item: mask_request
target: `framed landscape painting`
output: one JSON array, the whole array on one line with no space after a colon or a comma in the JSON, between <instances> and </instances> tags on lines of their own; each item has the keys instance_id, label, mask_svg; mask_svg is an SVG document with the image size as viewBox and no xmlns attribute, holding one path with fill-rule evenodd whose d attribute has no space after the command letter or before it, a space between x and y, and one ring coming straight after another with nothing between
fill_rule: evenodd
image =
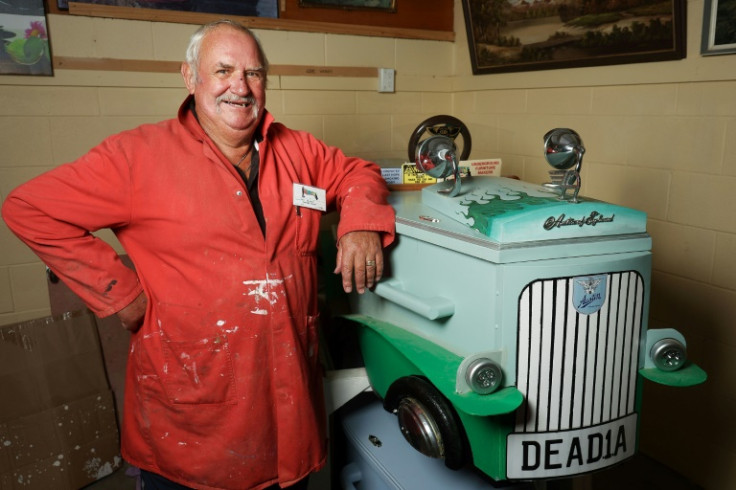
<instances>
[{"instance_id":1,"label":"framed landscape painting","mask_svg":"<svg viewBox=\"0 0 736 490\"><path fill-rule=\"evenodd\" d=\"M685 0L610 0L606 2L598 0L462 0L473 74L550 69L683 59L685 55Z\"/></svg>"}]
</instances>

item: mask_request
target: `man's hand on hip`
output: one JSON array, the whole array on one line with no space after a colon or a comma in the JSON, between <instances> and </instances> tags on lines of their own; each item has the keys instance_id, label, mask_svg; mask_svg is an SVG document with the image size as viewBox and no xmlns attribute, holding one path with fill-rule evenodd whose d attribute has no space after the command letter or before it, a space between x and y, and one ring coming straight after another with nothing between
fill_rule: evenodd
<instances>
[{"instance_id":1,"label":"man's hand on hip","mask_svg":"<svg viewBox=\"0 0 736 490\"><path fill-rule=\"evenodd\" d=\"M130 304L119 311L117 315L125 329L133 332L137 331L141 326L146 313L147 299L145 293L141 292Z\"/></svg>"}]
</instances>

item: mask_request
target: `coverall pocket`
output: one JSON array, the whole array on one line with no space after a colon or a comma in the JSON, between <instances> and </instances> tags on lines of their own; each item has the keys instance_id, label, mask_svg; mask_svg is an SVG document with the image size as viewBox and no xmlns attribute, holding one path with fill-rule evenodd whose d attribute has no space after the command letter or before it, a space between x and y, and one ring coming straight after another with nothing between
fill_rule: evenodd
<instances>
[{"instance_id":1,"label":"coverall pocket","mask_svg":"<svg viewBox=\"0 0 736 490\"><path fill-rule=\"evenodd\" d=\"M296 249L300 255L315 255L317 248L320 220L322 216L322 212L317 210L302 207L297 209L296 226Z\"/></svg>"},{"instance_id":2,"label":"coverall pocket","mask_svg":"<svg viewBox=\"0 0 736 490\"><path fill-rule=\"evenodd\" d=\"M214 339L207 339L186 342L166 340L162 342L165 364L163 379L166 392L169 399L172 403L186 404L204 404L225 403L234 401L235 396L232 361L226 337L221 336Z\"/></svg>"},{"instance_id":3,"label":"coverall pocket","mask_svg":"<svg viewBox=\"0 0 736 490\"><path fill-rule=\"evenodd\" d=\"M156 310L160 327L159 336L151 336L151 342L160 339L160 348L163 365L156 370L160 375L167 396L171 403L188 404L214 404L234 401L236 397L234 378L234 371L227 334L217 330L210 330L207 335L202 335L206 325L216 324L209 314L197 308L158 302Z\"/></svg>"}]
</instances>

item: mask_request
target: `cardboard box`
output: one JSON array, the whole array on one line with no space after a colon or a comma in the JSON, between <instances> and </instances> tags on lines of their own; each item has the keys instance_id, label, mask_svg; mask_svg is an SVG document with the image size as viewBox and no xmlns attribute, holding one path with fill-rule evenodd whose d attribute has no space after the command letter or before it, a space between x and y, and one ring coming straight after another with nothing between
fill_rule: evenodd
<instances>
[{"instance_id":1,"label":"cardboard box","mask_svg":"<svg viewBox=\"0 0 736 490\"><path fill-rule=\"evenodd\" d=\"M95 319L88 310L39 319L0 327L0 384L2 391L0 402L0 490L30 489L77 489L111 473L122 466L114 400L106 377Z\"/></svg>"},{"instance_id":2,"label":"cardboard box","mask_svg":"<svg viewBox=\"0 0 736 490\"><path fill-rule=\"evenodd\" d=\"M95 317L107 379L115 401L118 427L122 427L122 418L127 359L130 345L130 332L124 328L116 314L103 318ZM48 289L52 315L57 316L71 311L86 310L87 308L83 301L78 296L53 274L49 274ZM133 265L128 255L121 255L120 258L125 265L133 269Z\"/></svg>"}]
</instances>

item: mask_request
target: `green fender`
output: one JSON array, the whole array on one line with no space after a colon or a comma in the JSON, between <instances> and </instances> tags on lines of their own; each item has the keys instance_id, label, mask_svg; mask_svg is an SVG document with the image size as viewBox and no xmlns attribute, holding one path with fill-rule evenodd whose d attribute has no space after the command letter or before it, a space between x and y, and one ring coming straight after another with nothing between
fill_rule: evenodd
<instances>
[{"instance_id":1,"label":"green fender","mask_svg":"<svg viewBox=\"0 0 736 490\"><path fill-rule=\"evenodd\" d=\"M707 379L707 373L701 368L695 364L688 361L683 367L675 371L668 372L655 368L644 368L639 370L640 375L645 378L656 383L672 387L688 387L698 385L704 383Z\"/></svg>"},{"instance_id":2,"label":"green fender","mask_svg":"<svg viewBox=\"0 0 736 490\"><path fill-rule=\"evenodd\" d=\"M511 413L521 406L524 399L523 395L516 387L507 387L487 395L480 395L473 392L460 394L456 392L456 384L457 372L462 362L463 358L417 335L389 323L364 315L345 315L345 318L362 326L359 335L360 342L367 373L373 388L379 396L384 397L389 387L395 380L407 375L423 375L453 404L456 409L475 416L491 416Z\"/></svg>"}]
</instances>

